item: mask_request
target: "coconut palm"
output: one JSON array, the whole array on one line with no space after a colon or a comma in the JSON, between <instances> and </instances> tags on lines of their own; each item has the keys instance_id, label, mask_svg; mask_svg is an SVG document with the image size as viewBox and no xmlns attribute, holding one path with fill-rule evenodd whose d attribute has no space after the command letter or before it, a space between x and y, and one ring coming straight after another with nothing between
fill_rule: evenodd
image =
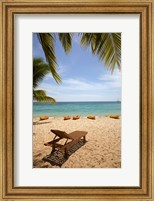
<instances>
[{"instance_id":1,"label":"coconut palm","mask_svg":"<svg viewBox=\"0 0 154 201\"><path fill-rule=\"evenodd\" d=\"M50 69L48 65L49 64L44 63L42 59L40 58L34 58L33 61L33 100L35 100L41 102L50 102L54 103L56 102L55 99L46 95L46 91L44 90L36 90L36 89L39 85L40 83L47 74L50 73Z\"/></svg>"},{"instance_id":2,"label":"coconut palm","mask_svg":"<svg viewBox=\"0 0 154 201\"><path fill-rule=\"evenodd\" d=\"M93 54L98 55L99 59L104 61L105 66L111 70L111 72L113 72L116 66L120 69L121 67L121 33L82 33L81 36L81 45L85 47L86 47L90 46Z\"/></svg>"}]
</instances>

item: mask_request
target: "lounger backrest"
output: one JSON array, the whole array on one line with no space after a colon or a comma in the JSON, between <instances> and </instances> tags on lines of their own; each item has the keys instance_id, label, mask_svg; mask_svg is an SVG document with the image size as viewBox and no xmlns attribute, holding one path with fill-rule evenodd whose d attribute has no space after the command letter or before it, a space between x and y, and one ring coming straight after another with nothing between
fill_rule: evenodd
<instances>
[{"instance_id":1,"label":"lounger backrest","mask_svg":"<svg viewBox=\"0 0 154 201\"><path fill-rule=\"evenodd\" d=\"M57 130L55 130L51 129L51 133L52 132L56 135L61 138L71 139L67 133L63 131Z\"/></svg>"}]
</instances>

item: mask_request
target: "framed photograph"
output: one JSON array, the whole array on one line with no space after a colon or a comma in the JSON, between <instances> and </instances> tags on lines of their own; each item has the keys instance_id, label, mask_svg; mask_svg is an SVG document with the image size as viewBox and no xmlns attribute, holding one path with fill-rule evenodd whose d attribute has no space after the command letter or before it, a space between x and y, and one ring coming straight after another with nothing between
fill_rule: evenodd
<instances>
[{"instance_id":1,"label":"framed photograph","mask_svg":"<svg viewBox=\"0 0 154 201\"><path fill-rule=\"evenodd\" d=\"M95 200L154 200L152 185L154 180L152 163L153 159L153 141L152 137L153 113L153 51L153 27L152 21L154 5L152 1L108 1L104 0L96 1L63 1L51 0L13 1L1 0L1 40L0 52L1 80L0 84L1 90L1 132L0 136L1 150L0 196L2 200Z\"/></svg>"}]
</instances>

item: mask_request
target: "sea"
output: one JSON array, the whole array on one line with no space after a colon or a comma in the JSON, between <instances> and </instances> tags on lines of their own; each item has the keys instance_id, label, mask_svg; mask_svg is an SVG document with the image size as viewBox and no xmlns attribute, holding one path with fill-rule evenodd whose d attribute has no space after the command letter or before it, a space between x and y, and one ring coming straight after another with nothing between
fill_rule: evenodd
<instances>
[{"instance_id":1,"label":"sea","mask_svg":"<svg viewBox=\"0 0 154 201\"><path fill-rule=\"evenodd\" d=\"M60 116L65 116L69 115L71 116L76 115L83 116L92 115L99 116L112 115L110 114L117 115L121 115L121 102L119 101L115 102L57 102L56 104L40 102L33 102L33 117L44 116L55 116L53 117Z\"/></svg>"}]
</instances>

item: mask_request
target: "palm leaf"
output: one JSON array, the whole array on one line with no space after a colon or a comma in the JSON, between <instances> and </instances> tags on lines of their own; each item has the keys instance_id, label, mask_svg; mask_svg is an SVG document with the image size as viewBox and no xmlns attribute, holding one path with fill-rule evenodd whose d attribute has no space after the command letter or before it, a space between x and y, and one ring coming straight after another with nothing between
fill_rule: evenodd
<instances>
[{"instance_id":1,"label":"palm leaf","mask_svg":"<svg viewBox=\"0 0 154 201\"><path fill-rule=\"evenodd\" d=\"M45 63L44 63L42 59L38 58L34 58L33 61L33 100L35 100L41 102L50 102L54 103L56 102L55 99L46 95L46 91L42 90L35 90L36 87L38 87L39 83L42 81L46 74L48 74L50 71L49 66Z\"/></svg>"},{"instance_id":2,"label":"palm leaf","mask_svg":"<svg viewBox=\"0 0 154 201\"><path fill-rule=\"evenodd\" d=\"M81 42L82 46L86 47L90 45L93 53L94 54L98 55L99 59L104 61L105 66L111 70L111 72L113 72L115 68L116 64L120 70L121 66L121 34L119 33L83 33L82 35Z\"/></svg>"},{"instance_id":3,"label":"palm leaf","mask_svg":"<svg viewBox=\"0 0 154 201\"><path fill-rule=\"evenodd\" d=\"M71 49L72 45L72 34L70 33L60 33L58 34L59 38L60 42L61 42L64 49L67 54Z\"/></svg>"},{"instance_id":4,"label":"palm leaf","mask_svg":"<svg viewBox=\"0 0 154 201\"><path fill-rule=\"evenodd\" d=\"M44 52L46 59L49 65L50 70L53 76L53 77L57 83L61 83L61 78L58 74L56 70L57 63L56 58L56 57L54 49L54 34L48 33L38 33L37 35Z\"/></svg>"},{"instance_id":5,"label":"palm leaf","mask_svg":"<svg viewBox=\"0 0 154 201\"><path fill-rule=\"evenodd\" d=\"M56 100L53 98L46 95L46 91L42 90L33 90L33 100L35 100L41 102L49 102L56 103Z\"/></svg>"},{"instance_id":6,"label":"palm leaf","mask_svg":"<svg viewBox=\"0 0 154 201\"><path fill-rule=\"evenodd\" d=\"M50 69L48 65L46 63L45 64L41 58L34 58L33 61L33 88L36 88L43 79L45 76L46 75L49 73L50 73Z\"/></svg>"}]
</instances>

